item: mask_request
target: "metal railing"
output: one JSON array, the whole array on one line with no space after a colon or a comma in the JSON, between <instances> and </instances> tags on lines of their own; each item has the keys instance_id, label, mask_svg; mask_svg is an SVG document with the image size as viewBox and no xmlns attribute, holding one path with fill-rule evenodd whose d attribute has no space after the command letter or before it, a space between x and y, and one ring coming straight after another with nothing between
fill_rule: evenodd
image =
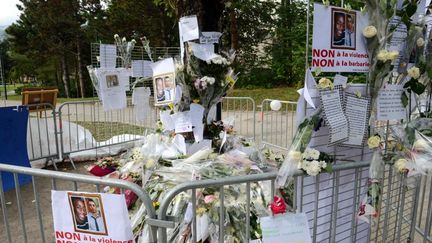
<instances>
[{"instance_id":1,"label":"metal railing","mask_svg":"<svg viewBox=\"0 0 432 243\"><path fill-rule=\"evenodd\" d=\"M256 139L256 107L255 102L252 98L248 97L224 97L222 104L222 119L232 119L233 125L235 130L238 134L246 137Z\"/></svg>"},{"instance_id":2,"label":"metal railing","mask_svg":"<svg viewBox=\"0 0 432 243\"><path fill-rule=\"evenodd\" d=\"M0 231L0 237L3 242L15 243L16 242L35 242L35 238L40 242L53 242L54 238L52 222L52 216L45 211L50 210L51 200L50 191L48 186L51 181L51 188L54 190L61 190L76 191L80 190L101 192L102 186L108 186L121 188L130 190L136 194L145 207L147 214L150 219L146 222L150 225L150 236L153 242L157 242L156 227L152 225L158 225L158 220L156 220L156 213L149 196L143 191L141 187L131 182L124 180L103 178L85 175L30 168L9 165L0 163L0 196L1 212L3 221L0 225L4 230ZM15 185L15 191L3 192L3 186L2 173L13 173ZM19 185L18 176L27 175L32 177L32 183L27 185ZM13 217L8 217L8 215L13 215ZM32 197L27 197L32 194Z\"/></svg>"},{"instance_id":3,"label":"metal railing","mask_svg":"<svg viewBox=\"0 0 432 243\"><path fill-rule=\"evenodd\" d=\"M418 186L416 189L415 202L414 206L415 215L413 227L416 229L411 232L417 241L415 242L432 242L432 186L432 176L430 175L428 176L422 176L419 180Z\"/></svg>"},{"instance_id":4,"label":"metal railing","mask_svg":"<svg viewBox=\"0 0 432 243\"><path fill-rule=\"evenodd\" d=\"M295 116L297 104L296 102L286 101L280 101L281 105L280 110L276 111L271 110L270 103L274 100L270 99L264 99L261 104L260 116L259 120L261 123L261 144L271 146L275 148L283 150L287 150L290 145L294 135L296 131L295 120Z\"/></svg>"},{"instance_id":5,"label":"metal railing","mask_svg":"<svg viewBox=\"0 0 432 243\"><path fill-rule=\"evenodd\" d=\"M66 157L71 153L94 149L98 152L97 149L135 141L141 138L145 134L148 129L154 129L158 115L156 108L152 109L145 120L141 122L137 121L135 116L134 107L129 99L127 108L120 110L109 111L105 112L100 101L95 100L89 101L67 102L61 105L58 110L59 122L59 129L61 150L62 158Z\"/></svg>"},{"instance_id":6,"label":"metal railing","mask_svg":"<svg viewBox=\"0 0 432 243\"><path fill-rule=\"evenodd\" d=\"M53 161L53 165L56 166L55 159L59 159L60 150L58 144L57 116L56 115L55 107L50 104L30 104L26 105L30 111L33 110L37 110L37 112L33 112L29 114L28 126L27 141L28 139L27 148L29 160L33 161L42 159L51 160Z\"/></svg>"},{"instance_id":7,"label":"metal railing","mask_svg":"<svg viewBox=\"0 0 432 243\"><path fill-rule=\"evenodd\" d=\"M317 216L308 222L311 228L315 243L317 240L317 231L327 224L332 226L325 230L329 235L330 242L337 242L337 237L344 233L349 232L349 237L344 239L339 239L340 242L357 242L357 233L364 231L368 231L370 227L359 227L356 218L358 203L363 195L362 192L367 183L367 176L364 175L370 162L357 162L353 163L346 163L334 166L335 173L331 174L323 174L323 177L307 177L299 173L295 174L294 187L295 189L292 195L293 203L291 206L294 211L298 210L303 211L310 216L326 210L321 203L325 200L330 200L332 209L328 214L321 213L319 220ZM272 190L270 195L274 195L273 189L277 173L265 173L261 174L232 177L215 180L211 180L193 181L181 184L172 189L165 197L161 203L158 213L158 219L165 221L171 215L167 215L168 207L179 194L190 191L190 195L192 207L192 242L196 242L197 231L196 218L197 199L196 194L197 190L203 188L218 188L219 192L219 200L220 204L219 209L219 242L223 242L224 236L224 215L225 211L224 200L224 187L234 185L245 184L246 188L246 216L245 220L246 228L246 241L250 240L250 220L251 184L263 181L270 181ZM343 186L352 185L352 189L349 190L350 195L342 200L338 198L339 192L334 190L340 185ZM335 232L340 225L336 224L347 215L350 219L349 223L350 227L343 231ZM158 233L160 242L168 242L167 235L167 228L160 227ZM321 184L326 181L331 181L331 188L326 191L321 189ZM354 176L355 180L342 181L348 176ZM307 178L314 180L312 183L305 182ZM328 190L332 192L327 197ZM345 207L338 207L344 203ZM324 182L323 178L327 176ZM366 236L370 236L367 232Z\"/></svg>"}]
</instances>

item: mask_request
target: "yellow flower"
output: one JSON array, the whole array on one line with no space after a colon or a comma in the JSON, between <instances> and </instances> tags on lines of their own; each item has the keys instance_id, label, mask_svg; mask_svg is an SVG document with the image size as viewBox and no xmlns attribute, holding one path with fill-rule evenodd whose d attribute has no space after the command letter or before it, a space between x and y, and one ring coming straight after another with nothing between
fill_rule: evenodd
<instances>
[{"instance_id":1,"label":"yellow flower","mask_svg":"<svg viewBox=\"0 0 432 243\"><path fill-rule=\"evenodd\" d=\"M390 51L389 53L388 51L387 59L392 61L397 59L399 56L399 51Z\"/></svg>"},{"instance_id":2,"label":"yellow flower","mask_svg":"<svg viewBox=\"0 0 432 243\"><path fill-rule=\"evenodd\" d=\"M200 207L196 209L196 214L200 216L201 216L208 210L204 209L206 208Z\"/></svg>"},{"instance_id":3,"label":"yellow flower","mask_svg":"<svg viewBox=\"0 0 432 243\"><path fill-rule=\"evenodd\" d=\"M155 208L160 206L160 202L158 201L154 201L153 203L153 207L155 207Z\"/></svg>"},{"instance_id":4,"label":"yellow flower","mask_svg":"<svg viewBox=\"0 0 432 243\"><path fill-rule=\"evenodd\" d=\"M389 53L385 50L382 50L378 53L377 58L377 59L384 62L387 61L387 53Z\"/></svg>"},{"instance_id":5,"label":"yellow flower","mask_svg":"<svg viewBox=\"0 0 432 243\"><path fill-rule=\"evenodd\" d=\"M194 98L193 103L197 104L201 101L199 99L195 99Z\"/></svg>"},{"instance_id":6,"label":"yellow flower","mask_svg":"<svg viewBox=\"0 0 432 243\"><path fill-rule=\"evenodd\" d=\"M373 136L368 139L368 146L370 149L377 148L379 145L381 138L377 135Z\"/></svg>"},{"instance_id":7,"label":"yellow flower","mask_svg":"<svg viewBox=\"0 0 432 243\"><path fill-rule=\"evenodd\" d=\"M375 26L370 25L370 26L365 27L362 32L363 32L363 35L367 38L371 38L375 36L376 36L377 32L377 28L376 30Z\"/></svg>"},{"instance_id":8,"label":"yellow flower","mask_svg":"<svg viewBox=\"0 0 432 243\"><path fill-rule=\"evenodd\" d=\"M408 75L415 79L418 79L420 76L420 69L416 67L411 67L413 68L408 69Z\"/></svg>"},{"instance_id":9,"label":"yellow flower","mask_svg":"<svg viewBox=\"0 0 432 243\"><path fill-rule=\"evenodd\" d=\"M415 142L413 146L413 148L415 151L422 152L426 151L428 147L428 143L424 139L420 139L416 141Z\"/></svg>"},{"instance_id":10,"label":"yellow flower","mask_svg":"<svg viewBox=\"0 0 432 243\"><path fill-rule=\"evenodd\" d=\"M171 110L174 110L174 105L175 104L171 103L169 104L168 105Z\"/></svg>"},{"instance_id":11,"label":"yellow flower","mask_svg":"<svg viewBox=\"0 0 432 243\"><path fill-rule=\"evenodd\" d=\"M333 85L331 81L327 78L321 78L318 82L318 88L322 89L333 88Z\"/></svg>"},{"instance_id":12,"label":"yellow flower","mask_svg":"<svg viewBox=\"0 0 432 243\"><path fill-rule=\"evenodd\" d=\"M361 98L362 96L361 92L360 91L356 91L355 94L355 95L357 98Z\"/></svg>"}]
</instances>

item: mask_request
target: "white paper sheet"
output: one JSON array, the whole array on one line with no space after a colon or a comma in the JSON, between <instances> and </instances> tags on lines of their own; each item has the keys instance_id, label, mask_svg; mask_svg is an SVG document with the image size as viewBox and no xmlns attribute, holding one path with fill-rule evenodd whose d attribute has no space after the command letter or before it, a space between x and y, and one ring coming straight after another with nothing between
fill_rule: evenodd
<instances>
[{"instance_id":1,"label":"white paper sheet","mask_svg":"<svg viewBox=\"0 0 432 243\"><path fill-rule=\"evenodd\" d=\"M353 95L346 95L345 108L345 113L348 120L349 130L349 136L348 141L344 142L343 145L352 146L350 145L358 146L362 146L366 139L367 134L369 107L369 103L370 103L368 98L359 98Z\"/></svg>"},{"instance_id":2,"label":"white paper sheet","mask_svg":"<svg viewBox=\"0 0 432 243\"><path fill-rule=\"evenodd\" d=\"M181 133L192 132L193 127L192 124L191 117L189 111L185 111L187 112L179 112L171 115L171 117L174 123L175 127L175 133Z\"/></svg>"},{"instance_id":3,"label":"white paper sheet","mask_svg":"<svg viewBox=\"0 0 432 243\"><path fill-rule=\"evenodd\" d=\"M217 32L202 32L200 38L200 43L203 44L215 44L219 43L219 40L222 34L223 33Z\"/></svg>"},{"instance_id":4,"label":"white paper sheet","mask_svg":"<svg viewBox=\"0 0 432 243\"><path fill-rule=\"evenodd\" d=\"M402 103L401 98L402 94L404 91L403 85L386 85L383 89L379 91L377 101L377 120L400 120L406 118L406 110Z\"/></svg>"},{"instance_id":5,"label":"white paper sheet","mask_svg":"<svg viewBox=\"0 0 432 243\"><path fill-rule=\"evenodd\" d=\"M173 58L167 58L151 64L153 75L154 76L155 76L168 73L174 73L175 71L175 66Z\"/></svg>"},{"instance_id":6,"label":"white paper sheet","mask_svg":"<svg viewBox=\"0 0 432 243\"><path fill-rule=\"evenodd\" d=\"M309 227L306 215L305 213L293 214L287 213L273 216L265 217L260 218L260 223L263 235L263 243L287 242L287 238L290 242L295 242L312 243Z\"/></svg>"},{"instance_id":7,"label":"white paper sheet","mask_svg":"<svg viewBox=\"0 0 432 243\"><path fill-rule=\"evenodd\" d=\"M335 82L333 82L335 86L338 85L340 85L345 88L348 80L348 78L344 76L337 74L336 76L335 74L334 81Z\"/></svg>"},{"instance_id":8,"label":"white paper sheet","mask_svg":"<svg viewBox=\"0 0 432 243\"><path fill-rule=\"evenodd\" d=\"M199 39L199 30L197 16L195 15L191 15L193 16L187 16L180 18L179 25L181 29L181 38L183 42Z\"/></svg>"},{"instance_id":9,"label":"white paper sheet","mask_svg":"<svg viewBox=\"0 0 432 243\"><path fill-rule=\"evenodd\" d=\"M193 55L198 58L204 61L210 60L218 56L214 53L214 45L212 44L199 44L191 42L188 43L192 49Z\"/></svg>"},{"instance_id":10,"label":"white paper sheet","mask_svg":"<svg viewBox=\"0 0 432 243\"><path fill-rule=\"evenodd\" d=\"M193 130L194 136L195 141L199 142L199 141L203 140L203 131L204 133L203 119L204 107L198 104L191 104L190 107L190 111L191 121L193 126Z\"/></svg>"},{"instance_id":11,"label":"white paper sheet","mask_svg":"<svg viewBox=\"0 0 432 243\"><path fill-rule=\"evenodd\" d=\"M325 90L320 92L320 96L323 107L323 111L325 115L325 118L329 125L330 129L330 139L329 143L334 144L342 142L348 140L348 123L343 111L341 101L341 97L340 90L336 89L332 90Z\"/></svg>"},{"instance_id":12,"label":"white paper sheet","mask_svg":"<svg viewBox=\"0 0 432 243\"><path fill-rule=\"evenodd\" d=\"M150 107L149 98L151 94L151 91L149 87L139 87L134 89L132 96L132 103L134 106L134 112L136 117L136 121L141 122L145 120L146 116L148 116L150 113L151 108Z\"/></svg>"},{"instance_id":13,"label":"white paper sheet","mask_svg":"<svg viewBox=\"0 0 432 243\"><path fill-rule=\"evenodd\" d=\"M173 144L175 145L178 150L179 151L184 155L185 155L187 151L186 148L185 138L181 135L180 134L176 134L173 140Z\"/></svg>"},{"instance_id":14,"label":"white paper sheet","mask_svg":"<svg viewBox=\"0 0 432 243\"><path fill-rule=\"evenodd\" d=\"M124 84L125 83L121 84L121 72L117 69L99 69L97 73L99 81L99 93L100 93L104 111L108 111L112 110L123 109L127 107L127 99Z\"/></svg>"},{"instance_id":15,"label":"white paper sheet","mask_svg":"<svg viewBox=\"0 0 432 243\"><path fill-rule=\"evenodd\" d=\"M153 76L153 72L151 66L152 62L151 61L143 60L133 60L131 65L132 67L132 77L143 78L148 78Z\"/></svg>"},{"instance_id":16,"label":"white paper sheet","mask_svg":"<svg viewBox=\"0 0 432 243\"><path fill-rule=\"evenodd\" d=\"M164 129L164 131L170 131L175 129L175 125L170 113L170 111L160 111L160 121L162 122Z\"/></svg>"},{"instance_id":17,"label":"white paper sheet","mask_svg":"<svg viewBox=\"0 0 432 243\"><path fill-rule=\"evenodd\" d=\"M100 44L99 59L100 57L100 67L103 68L115 68L116 66L117 52L116 45Z\"/></svg>"},{"instance_id":18,"label":"white paper sheet","mask_svg":"<svg viewBox=\"0 0 432 243\"><path fill-rule=\"evenodd\" d=\"M198 142L196 142L189 147L187 149L187 154L193 154L201 150L207 150L212 148L212 140L206 139L203 140Z\"/></svg>"}]
</instances>

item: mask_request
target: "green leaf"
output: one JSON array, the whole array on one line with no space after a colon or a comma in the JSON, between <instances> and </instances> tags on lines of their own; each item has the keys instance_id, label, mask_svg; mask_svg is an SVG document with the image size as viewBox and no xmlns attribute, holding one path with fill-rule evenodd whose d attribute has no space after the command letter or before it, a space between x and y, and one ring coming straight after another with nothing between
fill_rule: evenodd
<instances>
[{"instance_id":1,"label":"green leaf","mask_svg":"<svg viewBox=\"0 0 432 243\"><path fill-rule=\"evenodd\" d=\"M326 172L328 173L332 173L333 172L333 168L331 164L329 163L327 163L327 165L325 169Z\"/></svg>"},{"instance_id":2,"label":"green leaf","mask_svg":"<svg viewBox=\"0 0 432 243\"><path fill-rule=\"evenodd\" d=\"M406 8L405 11L408 16L409 17L413 16L416 13L417 9L417 5L414 1L413 3L409 3Z\"/></svg>"},{"instance_id":3,"label":"green leaf","mask_svg":"<svg viewBox=\"0 0 432 243\"><path fill-rule=\"evenodd\" d=\"M405 108L408 104L408 98L405 92L403 92L401 98L402 103Z\"/></svg>"},{"instance_id":4,"label":"green leaf","mask_svg":"<svg viewBox=\"0 0 432 243\"><path fill-rule=\"evenodd\" d=\"M426 86L421 83L417 81L414 81L411 86L412 91L418 95L422 94L425 90Z\"/></svg>"}]
</instances>

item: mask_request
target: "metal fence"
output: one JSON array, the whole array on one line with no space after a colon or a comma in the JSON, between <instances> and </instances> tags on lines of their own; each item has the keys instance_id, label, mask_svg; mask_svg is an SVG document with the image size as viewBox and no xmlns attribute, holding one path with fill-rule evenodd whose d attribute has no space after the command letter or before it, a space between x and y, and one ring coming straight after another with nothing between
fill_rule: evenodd
<instances>
[{"instance_id":1,"label":"metal fence","mask_svg":"<svg viewBox=\"0 0 432 243\"><path fill-rule=\"evenodd\" d=\"M3 187L2 174L0 173L0 193L1 217L0 228L5 229L0 231L1 242L15 243L16 242L54 242L53 225L51 207L51 190L99 192L105 186L116 187L133 191L138 197L143 204L150 219L149 225L157 225L158 221L152 219L156 219L155 210L149 197L138 185L124 180L102 178L91 176L23 167L8 165L0 163L0 171L5 172L12 173L16 187L14 191L3 192ZM23 175L31 176L32 183L25 185L19 185L18 178ZM157 243L156 227L150 226L150 237Z\"/></svg>"},{"instance_id":2,"label":"metal fence","mask_svg":"<svg viewBox=\"0 0 432 243\"><path fill-rule=\"evenodd\" d=\"M296 123L295 116L297 104L296 102L284 101L280 101L282 106L279 111L273 111L270 107L270 103L274 100L266 99L262 101L260 109L260 117L258 120L261 124L260 134L261 140L261 144L271 146L283 150L287 150L295 134L296 130Z\"/></svg>"},{"instance_id":3,"label":"metal fence","mask_svg":"<svg viewBox=\"0 0 432 243\"><path fill-rule=\"evenodd\" d=\"M356 219L356 215L358 204L363 195L362 191L366 184L367 180L367 173L368 162L354 162L334 166L335 173L331 174L323 174L317 177L306 177L297 173L294 183L292 195L292 203L290 206L294 211L299 210L306 213L309 219L309 224L313 238L313 242L368 242L369 232L369 227L365 224L359 224ZM159 220L165 220L172 215L167 215L168 207L177 196L185 192L189 192L191 198L193 218L192 223L192 242L196 242L197 229L196 212L197 204L196 191L203 188L217 188L219 195L219 242L224 242L224 237L225 233L224 224L225 207L224 200L224 190L229 186L241 184L245 186L246 190L246 217L243 223L247 224L244 234L247 238L242 240L247 243L250 239L249 233L251 218L250 220L251 184L256 183L260 183L266 181L271 183L271 188L274 188L274 184L276 177L276 173L265 173L261 174L226 178L222 180L210 180L194 181L182 184L177 186L169 192L163 200L159 209L158 216ZM166 228L159 228L159 242L168 242ZM321 188L326 182L330 186L327 188ZM331 202L327 205L323 205L322 202ZM270 195L274 195L273 189ZM341 187L341 191L337 190ZM342 199L340 195L344 195ZM271 201L270 197L267 201Z\"/></svg>"},{"instance_id":4,"label":"metal fence","mask_svg":"<svg viewBox=\"0 0 432 243\"><path fill-rule=\"evenodd\" d=\"M30 111L35 110L41 110L39 111L30 113L28 123L27 142L28 140L27 147L29 160L33 161L38 160L53 160L53 161L59 157L58 132L56 124L57 119L56 114L55 107L49 104L36 104L32 105L26 105Z\"/></svg>"},{"instance_id":5,"label":"metal fence","mask_svg":"<svg viewBox=\"0 0 432 243\"><path fill-rule=\"evenodd\" d=\"M432 176L430 175L428 176L423 176L419 179L418 184L416 191L415 203L413 205L415 215L413 227L415 227L415 230L411 232L414 236L415 242L432 242L432 186Z\"/></svg>"},{"instance_id":6,"label":"metal fence","mask_svg":"<svg viewBox=\"0 0 432 243\"><path fill-rule=\"evenodd\" d=\"M137 121L134 107L128 99L127 108L120 110L108 111L104 111L101 102L96 99L91 101L67 102L61 105L58 110L59 122L59 128L61 151L63 158L69 155L69 154L87 150L96 149L95 153L98 153L97 149L130 142L135 141L143 136L148 129L154 129L156 120L158 116L156 108L151 108L144 121Z\"/></svg>"},{"instance_id":7,"label":"metal fence","mask_svg":"<svg viewBox=\"0 0 432 243\"><path fill-rule=\"evenodd\" d=\"M232 123L236 132L240 135L256 139L256 107L255 102L252 98L248 97L224 97L222 104L222 119L226 120Z\"/></svg>"}]
</instances>

